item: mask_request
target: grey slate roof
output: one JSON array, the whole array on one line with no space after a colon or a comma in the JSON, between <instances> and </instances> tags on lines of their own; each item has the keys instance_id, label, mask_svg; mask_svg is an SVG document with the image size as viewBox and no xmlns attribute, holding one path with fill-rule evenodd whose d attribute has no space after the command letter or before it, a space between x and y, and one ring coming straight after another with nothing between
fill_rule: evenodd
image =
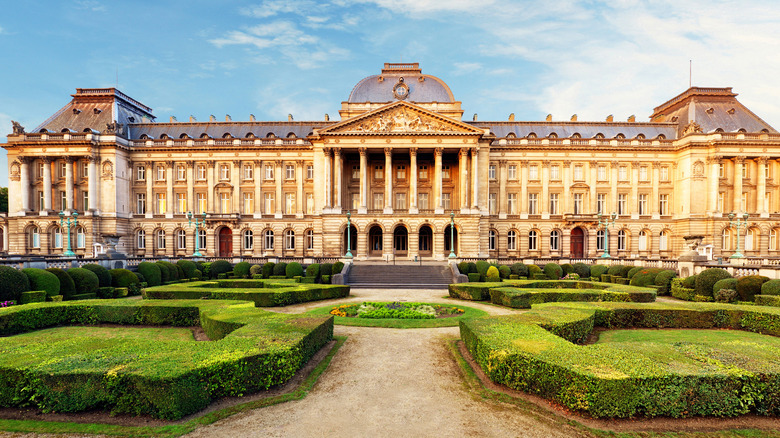
<instances>
[{"instance_id":1,"label":"grey slate roof","mask_svg":"<svg viewBox=\"0 0 780 438\"><path fill-rule=\"evenodd\" d=\"M380 75L369 76L358 82L349 95L348 102L352 103L375 102L391 102L397 100L392 90L402 77L409 90L408 96L405 100L412 102L454 102L455 99L449 87L439 78L429 75L422 74L418 63L398 64L386 63Z\"/></svg>"},{"instance_id":2,"label":"grey slate roof","mask_svg":"<svg viewBox=\"0 0 780 438\"><path fill-rule=\"evenodd\" d=\"M291 122L201 122L167 123L136 124L130 126L130 138L137 139L144 135L154 139L160 139L164 133L173 139L179 139L183 133L192 138L199 138L205 133L210 138L222 138L226 133L235 138L246 138L252 136L259 138L265 138L272 134L276 137L285 138L291 133L298 138L304 138L311 134L314 130L335 123L323 121L318 122L306 121L293 121Z\"/></svg>"},{"instance_id":3,"label":"grey slate roof","mask_svg":"<svg viewBox=\"0 0 780 438\"><path fill-rule=\"evenodd\" d=\"M490 129L497 138L504 138L511 134L519 138L526 137L533 133L539 138L547 137L554 132L559 138L568 138L578 133L582 138L594 138L597 134L601 134L606 138L613 138L622 133L627 139L634 138L641 133L648 140L662 135L669 140L677 137L677 125L670 123L605 122L541 122L485 121L483 122L470 122L473 126Z\"/></svg>"}]
</instances>

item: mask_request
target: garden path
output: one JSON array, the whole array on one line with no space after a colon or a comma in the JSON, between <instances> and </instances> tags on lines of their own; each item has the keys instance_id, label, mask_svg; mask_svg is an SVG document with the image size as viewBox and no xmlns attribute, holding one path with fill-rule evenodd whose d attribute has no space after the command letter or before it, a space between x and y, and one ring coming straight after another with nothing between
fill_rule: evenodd
<instances>
[{"instance_id":1,"label":"garden path","mask_svg":"<svg viewBox=\"0 0 780 438\"><path fill-rule=\"evenodd\" d=\"M531 414L513 405L485 400L467 390L463 382L460 370L447 347L447 340L458 338L458 327L427 329L396 329L336 326L335 333L349 337L309 395L304 399L242 413L194 431L188 437L334 437L395 437L404 436L427 437L459 436L480 437L575 437L583 433L538 412ZM403 300L427 302L446 302L444 290L358 289L353 292L347 302ZM318 302L292 306L275 310L287 313L296 313L331 303ZM516 310L483 304L467 304L495 314L516 314ZM331 302L344 304L345 300L335 300Z\"/></svg>"}]
</instances>

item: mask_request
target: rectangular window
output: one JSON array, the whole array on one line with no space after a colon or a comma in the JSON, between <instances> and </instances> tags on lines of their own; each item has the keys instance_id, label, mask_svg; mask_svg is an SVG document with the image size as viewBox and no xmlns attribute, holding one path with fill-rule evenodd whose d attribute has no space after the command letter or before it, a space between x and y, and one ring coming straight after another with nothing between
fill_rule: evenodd
<instances>
[{"instance_id":1,"label":"rectangular window","mask_svg":"<svg viewBox=\"0 0 780 438\"><path fill-rule=\"evenodd\" d=\"M648 174L648 167L646 166L641 166L639 170L639 180L644 182L649 181Z\"/></svg>"},{"instance_id":2,"label":"rectangular window","mask_svg":"<svg viewBox=\"0 0 780 438\"><path fill-rule=\"evenodd\" d=\"M314 212L314 194L312 193L306 193L306 214L312 215ZM354 209L358 208L353 206Z\"/></svg>"},{"instance_id":3,"label":"rectangular window","mask_svg":"<svg viewBox=\"0 0 780 438\"><path fill-rule=\"evenodd\" d=\"M621 166L620 165L618 174L619 173L618 177L619 181L627 181L628 179L627 166Z\"/></svg>"},{"instance_id":4,"label":"rectangular window","mask_svg":"<svg viewBox=\"0 0 780 438\"><path fill-rule=\"evenodd\" d=\"M717 205L717 209L719 212L723 212L724 210L724 194L725 193L721 192L719 194L718 192Z\"/></svg>"},{"instance_id":5,"label":"rectangular window","mask_svg":"<svg viewBox=\"0 0 780 438\"><path fill-rule=\"evenodd\" d=\"M290 215L292 215L296 213L296 200L295 193L286 193L285 196L285 214Z\"/></svg>"},{"instance_id":6,"label":"rectangular window","mask_svg":"<svg viewBox=\"0 0 780 438\"><path fill-rule=\"evenodd\" d=\"M445 211L447 211L451 209L451 194L449 193L442 193L442 206Z\"/></svg>"},{"instance_id":7,"label":"rectangular window","mask_svg":"<svg viewBox=\"0 0 780 438\"><path fill-rule=\"evenodd\" d=\"M186 248L186 233L184 230L180 230L177 234L177 249L181 250L185 250Z\"/></svg>"},{"instance_id":8,"label":"rectangular window","mask_svg":"<svg viewBox=\"0 0 780 438\"><path fill-rule=\"evenodd\" d=\"M375 165L374 168L374 179L376 180L380 180L384 179L384 169L383 165Z\"/></svg>"},{"instance_id":9,"label":"rectangular window","mask_svg":"<svg viewBox=\"0 0 780 438\"><path fill-rule=\"evenodd\" d=\"M85 179L88 178L89 172L89 161L85 160L81 162L82 166L81 167L81 177Z\"/></svg>"},{"instance_id":10,"label":"rectangular window","mask_svg":"<svg viewBox=\"0 0 780 438\"><path fill-rule=\"evenodd\" d=\"M204 193L198 193L197 196L198 210L198 214L202 214L206 212L206 207L207 201L206 194Z\"/></svg>"},{"instance_id":11,"label":"rectangular window","mask_svg":"<svg viewBox=\"0 0 780 438\"><path fill-rule=\"evenodd\" d=\"M551 193L549 196L549 214L554 215L560 214L558 212L558 200L559 194L557 193Z\"/></svg>"},{"instance_id":12,"label":"rectangular window","mask_svg":"<svg viewBox=\"0 0 780 438\"><path fill-rule=\"evenodd\" d=\"M606 166L600 164L597 168L597 180L600 181L606 181L607 179L607 175Z\"/></svg>"},{"instance_id":13,"label":"rectangular window","mask_svg":"<svg viewBox=\"0 0 780 438\"><path fill-rule=\"evenodd\" d=\"M186 167L184 166L177 166L177 180L182 181L186 180Z\"/></svg>"},{"instance_id":14,"label":"rectangular window","mask_svg":"<svg viewBox=\"0 0 780 438\"><path fill-rule=\"evenodd\" d=\"M583 172L583 166L581 165L575 165L574 168L574 180L577 181L581 181L584 179Z\"/></svg>"},{"instance_id":15,"label":"rectangular window","mask_svg":"<svg viewBox=\"0 0 780 438\"><path fill-rule=\"evenodd\" d=\"M575 193L573 196L573 212L575 215L584 213L583 212L583 194L581 193Z\"/></svg>"},{"instance_id":16,"label":"rectangular window","mask_svg":"<svg viewBox=\"0 0 780 438\"><path fill-rule=\"evenodd\" d=\"M286 165L285 170L285 179L288 180L294 180L295 178L295 167L292 165Z\"/></svg>"},{"instance_id":17,"label":"rectangular window","mask_svg":"<svg viewBox=\"0 0 780 438\"><path fill-rule=\"evenodd\" d=\"M659 195L659 211L660 215L668 215L668 194L663 194Z\"/></svg>"},{"instance_id":18,"label":"rectangular window","mask_svg":"<svg viewBox=\"0 0 780 438\"><path fill-rule=\"evenodd\" d=\"M272 193L265 193L264 196L264 213L268 215L268 214L272 214L275 213L275 201L274 194Z\"/></svg>"},{"instance_id":19,"label":"rectangular window","mask_svg":"<svg viewBox=\"0 0 780 438\"><path fill-rule=\"evenodd\" d=\"M764 177L765 179L769 179L770 177L770 170L771 166L768 162L764 167Z\"/></svg>"},{"instance_id":20,"label":"rectangular window","mask_svg":"<svg viewBox=\"0 0 780 438\"><path fill-rule=\"evenodd\" d=\"M418 178L421 180L427 180L428 178L428 166L426 165L420 165L418 169Z\"/></svg>"},{"instance_id":21,"label":"rectangular window","mask_svg":"<svg viewBox=\"0 0 780 438\"><path fill-rule=\"evenodd\" d=\"M397 165L396 170L396 179L399 180L405 180L406 178L406 166L404 165Z\"/></svg>"},{"instance_id":22,"label":"rectangular window","mask_svg":"<svg viewBox=\"0 0 780 438\"><path fill-rule=\"evenodd\" d=\"M268 180L273 180L274 178L274 167L271 165L266 165L265 168L265 179Z\"/></svg>"},{"instance_id":23,"label":"rectangular window","mask_svg":"<svg viewBox=\"0 0 780 438\"><path fill-rule=\"evenodd\" d=\"M508 179L511 180L516 180L517 178L517 166L515 165L509 165L508 168Z\"/></svg>"},{"instance_id":24,"label":"rectangular window","mask_svg":"<svg viewBox=\"0 0 780 438\"><path fill-rule=\"evenodd\" d=\"M351 205L353 210L357 210L360 206L360 194L358 193L352 193L351 196L352 201Z\"/></svg>"},{"instance_id":25,"label":"rectangular window","mask_svg":"<svg viewBox=\"0 0 780 438\"><path fill-rule=\"evenodd\" d=\"M448 165L444 165L442 168L442 177L444 180L448 180L451 179L451 167Z\"/></svg>"},{"instance_id":26,"label":"rectangular window","mask_svg":"<svg viewBox=\"0 0 780 438\"><path fill-rule=\"evenodd\" d=\"M139 181L145 180L145 173L146 168L143 166L140 166L136 167L136 179Z\"/></svg>"},{"instance_id":27,"label":"rectangular window","mask_svg":"<svg viewBox=\"0 0 780 438\"><path fill-rule=\"evenodd\" d=\"M311 180L314 178L314 166L312 165L307 165L306 168L306 179ZM354 166L353 168L353 179L354 177ZM359 172L358 175L359 177Z\"/></svg>"},{"instance_id":28,"label":"rectangular window","mask_svg":"<svg viewBox=\"0 0 780 438\"><path fill-rule=\"evenodd\" d=\"M748 209L748 194L746 193L742 193L741 198L741 206L740 210L745 211L749 210Z\"/></svg>"},{"instance_id":29,"label":"rectangular window","mask_svg":"<svg viewBox=\"0 0 780 438\"><path fill-rule=\"evenodd\" d=\"M528 195L528 213L532 215L538 214L537 213L537 196L539 196L535 193L531 193L529 194Z\"/></svg>"},{"instance_id":30,"label":"rectangular window","mask_svg":"<svg viewBox=\"0 0 780 438\"><path fill-rule=\"evenodd\" d=\"M660 180L663 181L669 181L669 168L666 166L664 166L660 168Z\"/></svg>"},{"instance_id":31,"label":"rectangular window","mask_svg":"<svg viewBox=\"0 0 780 438\"><path fill-rule=\"evenodd\" d=\"M67 200L67 193L64 191L60 191L60 200L61 210L65 210L69 208Z\"/></svg>"},{"instance_id":32,"label":"rectangular window","mask_svg":"<svg viewBox=\"0 0 780 438\"><path fill-rule=\"evenodd\" d=\"M167 210L166 199L166 194L164 193L157 193L156 196L156 210L157 214L165 214L166 210Z\"/></svg>"},{"instance_id":33,"label":"rectangular window","mask_svg":"<svg viewBox=\"0 0 780 438\"><path fill-rule=\"evenodd\" d=\"M491 180L495 180L496 178L496 166L492 164L490 165L489 166L489 179Z\"/></svg>"},{"instance_id":34,"label":"rectangular window","mask_svg":"<svg viewBox=\"0 0 780 438\"><path fill-rule=\"evenodd\" d=\"M748 167L747 163L742 163L741 168L741 170L742 178L745 179L749 177L748 168Z\"/></svg>"},{"instance_id":35,"label":"rectangular window","mask_svg":"<svg viewBox=\"0 0 780 438\"><path fill-rule=\"evenodd\" d=\"M136 196L136 213L139 214L145 214L146 212L146 200L145 193L137 193Z\"/></svg>"},{"instance_id":36,"label":"rectangular window","mask_svg":"<svg viewBox=\"0 0 780 438\"><path fill-rule=\"evenodd\" d=\"M720 163L718 169L718 177L720 178L724 178L725 176L725 165L724 163Z\"/></svg>"},{"instance_id":37,"label":"rectangular window","mask_svg":"<svg viewBox=\"0 0 780 438\"><path fill-rule=\"evenodd\" d=\"M639 194L638 197L638 211L639 215L644 215L648 214L647 209L647 194Z\"/></svg>"},{"instance_id":38,"label":"rectangular window","mask_svg":"<svg viewBox=\"0 0 780 438\"><path fill-rule=\"evenodd\" d=\"M617 213L620 215L625 215L627 212L626 206L627 196L626 194L618 194L618 198Z\"/></svg>"},{"instance_id":39,"label":"rectangular window","mask_svg":"<svg viewBox=\"0 0 780 438\"><path fill-rule=\"evenodd\" d=\"M65 178L66 176L67 170L67 166L66 162L62 161L64 162L60 162L59 171L59 177L61 178Z\"/></svg>"},{"instance_id":40,"label":"rectangular window","mask_svg":"<svg viewBox=\"0 0 780 438\"><path fill-rule=\"evenodd\" d=\"M598 193L600 194L597 194L597 214L601 214L605 216L607 207L606 206L606 194L602 193Z\"/></svg>"},{"instance_id":41,"label":"rectangular window","mask_svg":"<svg viewBox=\"0 0 780 438\"><path fill-rule=\"evenodd\" d=\"M383 193L374 193L373 198L373 209L376 210L381 210L384 208L384 204Z\"/></svg>"},{"instance_id":42,"label":"rectangular window","mask_svg":"<svg viewBox=\"0 0 780 438\"><path fill-rule=\"evenodd\" d=\"M407 208L406 203L406 193L404 192L399 192L395 193L395 203L394 208L399 210L403 210Z\"/></svg>"},{"instance_id":43,"label":"rectangular window","mask_svg":"<svg viewBox=\"0 0 780 438\"><path fill-rule=\"evenodd\" d=\"M204 165L198 165L197 168L197 179L200 180L206 180L206 166Z\"/></svg>"},{"instance_id":44,"label":"rectangular window","mask_svg":"<svg viewBox=\"0 0 780 438\"><path fill-rule=\"evenodd\" d=\"M223 214L227 214L231 213L231 198L229 193L220 193L219 197L220 203L220 213Z\"/></svg>"},{"instance_id":45,"label":"rectangular window","mask_svg":"<svg viewBox=\"0 0 780 438\"><path fill-rule=\"evenodd\" d=\"M249 192L245 192L244 194L243 192L243 213L246 214L250 214L254 213L254 204L253 193Z\"/></svg>"},{"instance_id":46,"label":"rectangular window","mask_svg":"<svg viewBox=\"0 0 780 438\"><path fill-rule=\"evenodd\" d=\"M82 193L83 209L84 211L89 210L89 195L88 191L83 191Z\"/></svg>"},{"instance_id":47,"label":"rectangular window","mask_svg":"<svg viewBox=\"0 0 780 438\"><path fill-rule=\"evenodd\" d=\"M229 165L225 164L221 164L219 167L219 176L220 180L225 181L230 179L230 170Z\"/></svg>"},{"instance_id":48,"label":"rectangular window","mask_svg":"<svg viewBox=\"0 0 780 438\"><path fill-rule=\"evenodd\" d=\"M508 193L507 196L507 213L511 215L513 215L517 214L517 193Z\"/></svg>"},{"instance_id":49,"label":"rectangular window","mask_svg":"<svg viewBox=\"0 0 780 438\"><path fill-rule=\"evenodd\" d=\"M358 166L352 166L351 178L354 180L359 180L360 178L360 167ZM313 165L312 167L312 173L313 171Z\"/></svg>"},{"instance_id":50,"label":"rectangular window","mask_svg":"<svg viewBox=\"0 0 780 438\"><path fill-rule=\"evenodd\" d=\"M418 193L418 208L421 210L428 210L429 206L428 193Z\"/></svg>"},{"instance_id":51,"label":"rectangular window","mask_svg":"<svg viewBox=\"0 0 780 438\"><path fill-rule=\"evenodd\" d=\"M187 198L185 193L178 193L177 196L177 213L182 214L186 213L187 211Z\"/></svg>"},{"instance_id":52,"label":"rectangular window","mask_svg":"<svg viewBox=\"0 0 780 438\"><path fill-rule=\"evenodd\" d=\"M42 191L38 191L38 209L39 211L43 211L44 209L44 192Z\"/></svg>"},{"instance_id":53,"label":"rectangular window","mask_svg":"<svg viewBox=\"0 0 780 438\"><path fill-rule=\"evenodd\" d=\"M490 214L496 214L497 212L497 194L495 193L489 193L488 205Z\"/></svg>"},{"instance_id":54,"label":"rectangular window","mask_svg":"<svg viewBox=\"0 0 780 438\"><path fill-rule=\"evenodd\" d=\"M560 168L558 165L554 165L550 167L550 179L553 180L560 180Z\"/></svg>"},{"instance_id":55,"label":"rectangular window","mask_svg":"<svg viewBox=\"0 0 780 438\"><path fill-rule=\"evenodd\" d=\"M537 180L539 179L538 166L536 165L530 165L529 168L529 180Z\"/></svg>"},{"instance_id":56,"label":"rectangular window","mask_svg":"<svg viewBox=\"0 0 780 438\"><path fill-rule=\"evenodd\" d=\"M166 170L164 166L158 166L156 167L157 171L157 178L155 178L159 181L163 181L165 180L165 176Z\"/></svg>"},{"instance_id":57,"label":"rectangular window","mask_svg":"<svg viewBox=\"0 0 780 438\"><path fill-rule=\"evenodd\" d=\"M45 165L43 162L39 162L38 165L38 175L37 173L38 178L43 178L44 171L45 167Z\"/></svg>"},{"instance_id":58,"label":"rectangular window","mask_svg":"<svg viewBox=\"0 0 780 438\"><path fill-rule=\"evenodd\" d=\"M252 180L253 178L254 167L250 164L245 164L243 167L244 172L243 173L243 179L246 180Z\"/></svg>"}]
</instances>

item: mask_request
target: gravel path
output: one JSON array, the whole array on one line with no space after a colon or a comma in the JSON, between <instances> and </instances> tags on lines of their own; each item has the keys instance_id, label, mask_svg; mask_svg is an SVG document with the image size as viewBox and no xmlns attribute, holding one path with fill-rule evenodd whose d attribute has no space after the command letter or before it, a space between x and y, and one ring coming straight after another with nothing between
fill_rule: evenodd
<instances>
[{"instance_id":1,"label":"gravel path","mask_svg":"<svg viewBox=\"0 0 780 438\"><path fill-rule=\"evenodd\" d=\"M458 337L458 327L430 329L392 329L336 326L335 334L349 336L314 388L305 399L239 414L196 431L188 437L398 437L402 436L537 437L567 437L578 436L577 432L557 422L529 414L513 405L485 401L466 390L459 370L445 342ZM447 302L442 298L447 293L440 290L359 290L354 291L348 301L397 300ZM495 314L515 313L514 310L482 304L468 304ZM329 303L319 302L299 305L276 310L294 313Z\"/></svg>"}]
</instances>

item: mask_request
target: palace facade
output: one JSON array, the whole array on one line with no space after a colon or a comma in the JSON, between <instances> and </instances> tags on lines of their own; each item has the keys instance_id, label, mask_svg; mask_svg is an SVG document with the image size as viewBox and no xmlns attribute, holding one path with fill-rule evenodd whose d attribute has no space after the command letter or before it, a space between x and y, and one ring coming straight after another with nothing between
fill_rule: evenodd
<instances>
[{"instance_id":1,"label":"palace facade","mask_svg":"<svg viewBox=\"0 0 780 438\"><path fill-rule=\"evenodd\" d=\"M458 257L509 258L540 257L584 258L601 256L607 244L612 257L676 258L684 249L683 236L702 235L717 256L730 256L736 249L738 232L727 216L732 212L748 221L738 234L746 256L779 256L780 204L780 134L739 102L730 88L691 88L654 109L649 121L578 121L576 115L569 120L515 121L513 114L505 121L464 121L461 106L443 80L423 73L416 64L385 64L380 74L361 79L341 106L338 120L304 121L234 121L228 116L222 119L157 122L152 109L115 89L78 89L67 105L29 133L16 122L6 144L9 164L9 213L4 223L2 247L10 254L61 254L66 238L58 212L78 213L78 225L72 227L72 247L78 255L92 256L108 235L121 235L118 251L137 256L188 256L198 247L203 256L339 256L345 254L349 220L351 252L358 259L445 259L453 249ZM614 212L618 217L605 228L602 222ZM204 224L195 233L195 219Z\"/></svg>"}]
</instances>

